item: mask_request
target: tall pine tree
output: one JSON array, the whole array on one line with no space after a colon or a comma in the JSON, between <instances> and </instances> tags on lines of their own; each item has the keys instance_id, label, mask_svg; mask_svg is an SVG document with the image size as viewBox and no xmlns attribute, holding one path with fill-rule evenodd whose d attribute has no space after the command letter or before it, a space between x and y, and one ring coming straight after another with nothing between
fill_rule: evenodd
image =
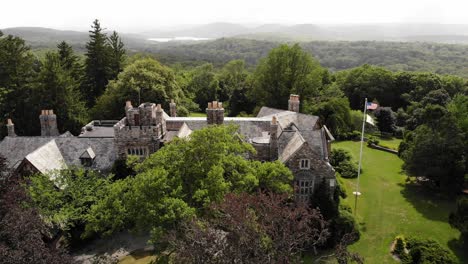
<instances>
[{"instance_id":1,"label":"tall pine tree","mask_svg":"<svg viewBox=\"0 0 468 264\"><path fill-rule=\"evenodd\" d=\"M82 82L83 72L82 66L80 63L79 58L76 54L75 56L73 49L67 42L63 41L57 45L59 58L60 59L62 68L70 73L73 78L78 82Z\"/></svg>"},{"instance_id":2,"label":"tall pine tree","mask_svg":"<svg viewBox=\"0 0 468 264\"><path fill-rule=\"evenodd\" d=\"M116 31L113 31L113 34L109 37L110 55L110 66L111 70L110 79L116 79L118 74L123 70L123 65L125 53L124 45L121 39Z\"/></svg>"},{"instance_id":3,"label":"tall pine tree","mask_svg":"<svg viewBox=\"0 0 468 264\"><path fill-rule=\"evenodd\" d=\"M86 45L87 52L86 52L85 69L86 79L81 91L86 98L89 106L94 105L96 98L103 94L106 86L111 75L110 60L110 49L107 40L106 34L102 32L103 30L100 25L100 22L96 19L93 23L92 28L89 32L90 41Z\"/></svg>"}]
</instances>

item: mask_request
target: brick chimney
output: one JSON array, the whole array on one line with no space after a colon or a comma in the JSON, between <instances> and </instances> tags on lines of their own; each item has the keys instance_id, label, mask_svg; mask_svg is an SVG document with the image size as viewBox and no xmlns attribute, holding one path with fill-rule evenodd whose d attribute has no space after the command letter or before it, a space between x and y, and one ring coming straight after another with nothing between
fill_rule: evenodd
<instances>
[{"instance_id":1,"label":"brick chimney","mask_svg":"<svg viewBox=\"0 0 468 264\"><path fill-rule=\"evenodd\" d=\"M273 161L278 159L278 124L277 117L273 115L272 120L270 126L270 160Z\"/></svg>"},{"instance_id":2,"label":"brick chimney","mask_svg":"<svg viewBox=\"0 0 468 264\"><path fill-rule=\"evenodd\" d=\"M171 99L170 106L170 115L171 117L175 117L177 116L176 105L176 104L173 99Z\"/></svg>"},{"instance_id":3,"label":"brick chimney","mask_svg":"<svg viewBox=\"0 0 468 264\"><path fill-rule=\"evenodd\" d=\"M209 102L206 110L207 116L207 122L209 125L216 124L223 124L224 120L224 109L221 102L215 101L211 102Z\"/></svg>"},{"instance_id":4,"label":"brick chimney","mask_svg":"<svg viewBox=\"0 0 468 264\"><path fill-rule=\"evenodd\" d=\"M40 117L41 131L41 136L45 137L46 136L58 136L59 134L57 126L57 118L53 111L54 110L42 110L39 119Z\"/></svg>"},{"instance_id":5,"label":"brick chimney","mask_svg":"<svg viewBox=\"0 0 468 264\"><path fill-rule=\"evenodd\" d=\"M299 113L299 109L300 105L299 95L291 94L289 99L288 102L288 109L289 111L293 111Z\"/></svg>"},{"instance_id":6,"label":"brick chimney","mask_svg":"<svg viewBox=\"0 0 468 264\"><path fill-rule=\"evenodd\" d=\"M10 137L15 137L17 136L14 129L14 125L11 119L7 119L7 130L8 134L6 134Z\"/></svg>"}]
</instances>

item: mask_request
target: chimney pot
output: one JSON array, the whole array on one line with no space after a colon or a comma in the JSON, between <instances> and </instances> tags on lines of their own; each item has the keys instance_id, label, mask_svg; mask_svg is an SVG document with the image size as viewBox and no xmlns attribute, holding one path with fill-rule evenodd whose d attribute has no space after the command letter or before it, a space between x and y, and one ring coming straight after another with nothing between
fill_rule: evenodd
<instances>
[{"instance_id":1,"label":"chimney pot","mask_svg":"<svg viewBox=\"0 0 468 264\"><path fill-rule=\"evenodd\" d=\"M9 125L13 125L13 123L11 119L7 119L7 124Z\"/></svg>"},{"instance_id":2,"label":"chimney pot","mask_svg":"<svg viewBox=\"0 0 468 264\"><path fill-rule=\"evenodd\" d=\"M157 104L157 109L155 110L159 111L163 111L162 110L161 104Z\"/></svg>"},{"instance_id":3,"label":"chimney pot","mask_svg":"<svg viewBox=\"0 0 468 264\"><path fill-rule=\"evenodd\" d=\"M212 102L209 102L208 105L208 109L212 109L213 107L213 106Z\"/></svg>"},{"instance_id":4,"label":"chimney pot","mask_svg":"<svg viewBox=\"0 0 468 264\"><path fill-rule=\"evenodd\" d=\"M53 110L49 110L49 115L53 115L54 114Z\"/></svg>"},{"instance_id":5,"label":"chimney pot","mask_svg":"<svg viewBox=\"0 0 468 264\"><path fill-rule=\"evenodd\" d=\"M272 118L272 124L275 125L277 124L277 118L278 117L274 116Z\"/></svg>"}]
</instances>

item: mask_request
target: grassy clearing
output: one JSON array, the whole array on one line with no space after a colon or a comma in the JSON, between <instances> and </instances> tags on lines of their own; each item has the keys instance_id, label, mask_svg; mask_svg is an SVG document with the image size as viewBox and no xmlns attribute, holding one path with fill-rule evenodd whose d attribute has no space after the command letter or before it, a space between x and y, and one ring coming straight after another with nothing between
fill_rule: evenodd
<instances>
[{"instance_id":1,"label":"grassy clearing","mask_svg":"<svg viewBox=\"0 0 468 264\"><path fill-rule=\"evenodd\" d=\"M462 263L468 263L468 256L464 253L459 244L459 231L450 227L448 223L448 215L455 207L454 201L445 199L416 186L405 184L406 175L401 172L402 161L396 155L369 148L365 146L363 154L363 170L360 181L360 190L362 194L359 199L357 209L357 220L360 226L362 234L359 241L349 247L350 251L355 251L365 257L365 263L395 263L389 252L392 241L396 235L400 234L424 237L433 239L454 252ZM345 141L333 144L333 148L341 148L349 150L357 162L359 154L359 142ZM354 197L352 193L355 189L356 179L343 179L348 196L343 202L354 209Z\"/></svg>"}]
</instances>

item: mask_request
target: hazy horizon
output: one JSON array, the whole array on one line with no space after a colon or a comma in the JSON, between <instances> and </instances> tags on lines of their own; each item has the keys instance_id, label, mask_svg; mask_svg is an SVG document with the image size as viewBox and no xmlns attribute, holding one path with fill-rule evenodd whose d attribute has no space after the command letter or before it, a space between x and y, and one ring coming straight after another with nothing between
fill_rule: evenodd
<instances>
[{"instance_id":1,"label":"hazy horizon","mask_svg":"<svg viewBox=\"0 0 468 264\"><path fill-rule=\"evenodd\" d=\"M225 1L208 0L192 1L175 0L170 2L142 0L126 1L111 1L107 0L99 1L85 0L71 4L56 0L33 1L23 0L7 1L1 5L4 12L0 18L0 28L21 27L43 27L66 30L88 31L92 21L97 18L105 28L127 33L137 33L155 29L170 30L214 23L227 23L240 24L248 27L269 24L293 25L300 24L333 25L392 24L452 24L463 25L468 24L468 17L464 14L468 6L468 2L457 0L436 1L432 0L426 1L421 0L411 1L398 0L392 1L358 0L354 1L334 0L315 3L305 0L293 0L286 3L282 1L251 0Z\"/></svg>"}]
</instances>

